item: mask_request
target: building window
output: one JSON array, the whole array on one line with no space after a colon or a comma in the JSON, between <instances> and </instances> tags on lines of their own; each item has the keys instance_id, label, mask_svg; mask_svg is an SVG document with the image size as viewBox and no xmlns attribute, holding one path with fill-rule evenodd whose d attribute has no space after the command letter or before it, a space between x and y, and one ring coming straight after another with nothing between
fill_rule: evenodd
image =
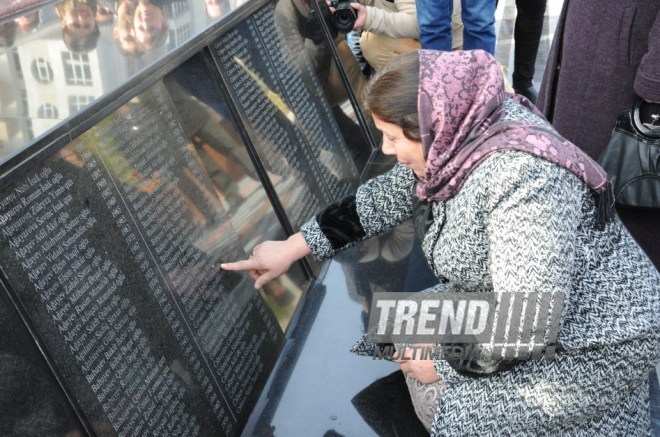
<instances>
[{"instance_id":1,"label":"building window","mask_svg":"<svg viewBox=\"0 0 660 437\"><path fill-rule=\"evenodd\" d=\"M62 53L62 57L67 85L73 85L92 86L92 77L90 63L88 55L85 53L72 53L67 51Z\"/></svg>"},{"instance_id":2,"label":"building window","mask_svg":"<svg viewBox=\"0 0 660 437\"><path fill-rule=\"evenodd\" d=\"M15 48L12 52L14 60L16 74L18 79L23 79L23 75L22 66L20 61L20 57L17 50Z\"/></svg>"},{"instance_id":3,"label":"building window","mask_svg":"<svg viewBox=\"0 0 660 437\"><path fill-rule=\"evenodd\" d=\"M27 133L27 137L30 139L32 139L35 137L31 118L28 118L26 124Z\"/></svg>"},{"instance_id":4,"label":"building window","mask_svg":"<svg viewBox=\"0 0 660 437\"><path fill-rule=\"evenodd\" d=\"M31 71L35 80L40 83L45 84L50 83L53 79L53 71L50 65L45 59L41 58L36 58L32 63Z\"/></svg>"},{"instance_id":5,"label":"building window","mask_svg":"<svg viewBox=\"0 0 660 437\"><path fill-rule=\"evenodd\" d=\"M69 114L72 114L87 106L89 104L94 100L94 96L69 96L68 98L69 110Z\"/></svg>"},{"instance_id":6,"label":"building window","mask_svg":"<svg viewBox=\"0 0 660 437\"><path fill-rule=\"evenodd\" d=\"M175 18L181 15L188 10L188 2L184 1L176 1L171 4L172 17Z\"/></svg>"},{"instance_id":7,"label":"building window","mask_svg":"<svg viewBox=\"0 0 660 437\"><path fill-rule=\"evenodd\" d=\"M184 24L176 29L175 32L175 45L178 46L182 44L184 42L189 39L190 35L190 27L188 24Z\"/></svg>"},{"instance_id":8,"label":"building window","mask_svg":"<svg viewBox=\"0 0 660 437\"><path fill-rule=\"evenodd\" d=\"M38 117L44 119L57 119L58 117L58 112L57 108L53 105L49 103L46 103L39 107L37 113Z\"/></svg>"},{"instance_id":9,"label":"building window","mask_svg":"<svg viewBox=\"0 0 660 437\"><path fill-rule=\"evenodd\" d=\"M22 116L27 117L29 113L28 109L29 105L29 101L27 95L27 93L25 89L21 89L20 91L21 105L21 112Z\"/></svg>"}]
</instances>

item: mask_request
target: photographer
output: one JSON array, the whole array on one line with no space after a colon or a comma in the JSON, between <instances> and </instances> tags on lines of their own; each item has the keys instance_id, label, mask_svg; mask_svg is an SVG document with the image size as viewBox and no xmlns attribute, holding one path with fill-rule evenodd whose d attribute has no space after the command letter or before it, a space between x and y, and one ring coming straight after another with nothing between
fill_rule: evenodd
<instances>
[{"instance_id":1,"label":"photographer","mask_svg":"<svg viewBox=\"0 0 660 437\"><path fill-rule=\"evenodd\" d=\"M401 54L420 49L419 32L415 0L361 0L361 2L350 2L350 0L337 0L336 8L331 6L330 0L327 2L332 13L347 7L347 2L355 15L355 20L352 28L339 30L345 32L352 30L363 30L359 42L364 57L372 68L378 71L393 58ZM453 48L458 49L462 47L462 29L460 0L454 0L454 6L452 20L452 34Z\"/></svg>"}]
</instances>

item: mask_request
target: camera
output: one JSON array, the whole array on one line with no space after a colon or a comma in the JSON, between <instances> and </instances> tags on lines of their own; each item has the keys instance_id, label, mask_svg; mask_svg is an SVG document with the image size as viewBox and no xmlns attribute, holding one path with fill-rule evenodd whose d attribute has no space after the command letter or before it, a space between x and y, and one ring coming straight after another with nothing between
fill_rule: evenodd
<instances>
[{"instance_id":1,"label":"camera","mask_svg":"<svg viewBox=\"0 0 660 437\"><path fill-rule=\"evenodd\" d=\"M336 9L331 18L332 23L340 32L347 33L353 29L357 16L356 11L349 5L356 0L331 0L330 6Z\"/></svg>"}]
</instances>

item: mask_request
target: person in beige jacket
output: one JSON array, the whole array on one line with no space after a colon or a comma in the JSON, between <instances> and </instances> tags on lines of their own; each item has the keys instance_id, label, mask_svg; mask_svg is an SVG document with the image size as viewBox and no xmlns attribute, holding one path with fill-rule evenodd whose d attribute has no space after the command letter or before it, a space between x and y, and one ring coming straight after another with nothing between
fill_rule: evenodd
<instances>
[{"instance_id":1,"label":"person in beige jacket","mask_svg":"<svg viewBox=\"0 0 660 437\"><path fill-rule=\"evenodd\" d=\"M351 3L351 7L356 11L357 17L353 30L363 30L359 42L364 57L372 68L378 71L393 58L401 54L420 49L419 32L415 0L362 0L362 2ZM452 33L453 49L460 49L462 45L463 26L461 20L461 7L460 0L454 0L454 6L452 20Z\"/></svg>"}]
</instances>

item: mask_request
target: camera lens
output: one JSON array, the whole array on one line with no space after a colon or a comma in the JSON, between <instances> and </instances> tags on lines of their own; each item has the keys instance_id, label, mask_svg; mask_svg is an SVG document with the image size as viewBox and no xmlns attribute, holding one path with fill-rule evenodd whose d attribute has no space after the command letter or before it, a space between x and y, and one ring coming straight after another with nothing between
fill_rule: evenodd
<instances>
[{"instance_id":1,"label":"camera lens","mask_svg":"<svg viewBox=\"0 0 660 437\"><path fill-rule=\"evenodd\" d=\"M356 19L356 15L353 9L349 5L347 9L337 9L332 16L332 22L335 27L340 31L344 33L348 33L353 29Z\"/></svg>"}]
</instances>

